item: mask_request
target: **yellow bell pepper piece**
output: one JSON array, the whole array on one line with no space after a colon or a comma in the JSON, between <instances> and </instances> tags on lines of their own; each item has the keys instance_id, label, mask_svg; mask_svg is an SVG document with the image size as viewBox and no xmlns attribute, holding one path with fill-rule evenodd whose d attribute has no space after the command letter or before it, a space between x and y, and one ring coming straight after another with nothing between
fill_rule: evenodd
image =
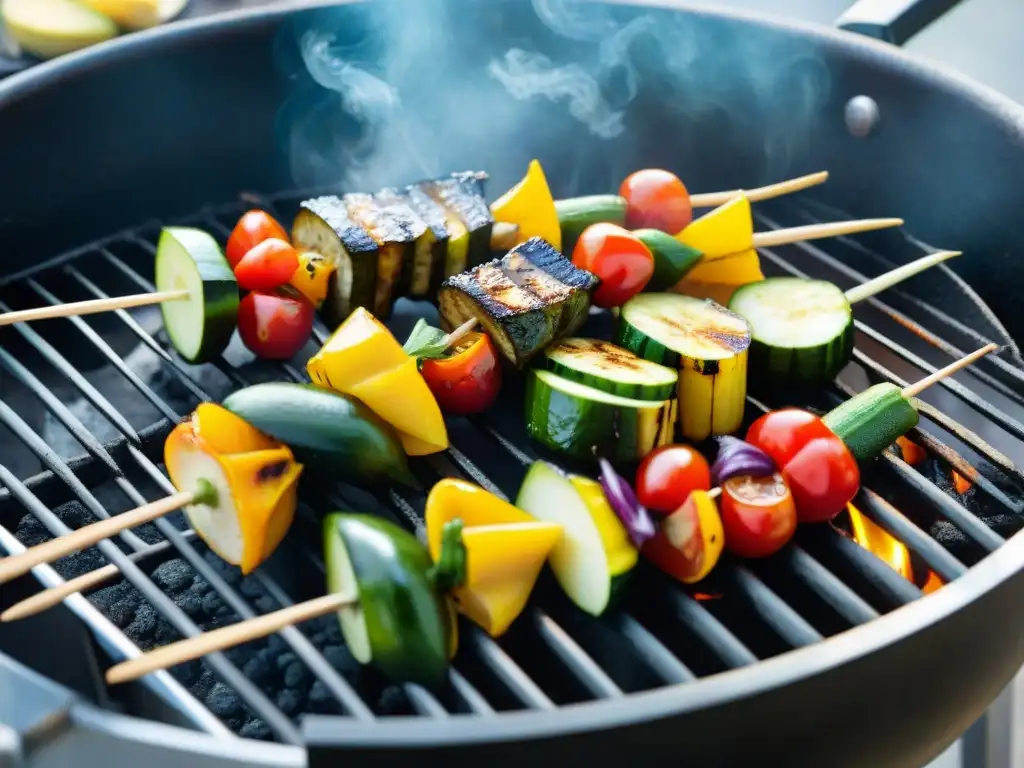
<instances>
[{"instance_id":1,"label":"yellow bell pepper piece","mask_svg":"<svg viewBox=\"0 0 1024 768\"><path fill-rule=\"evenodd\" d=\"M218 454L231 454L267 450L279 447L281 444L250 425L240 417L215 403L203 403L198 405L191 417L192 430L197 437L203 440L212 451Z\"/></svg>"},{"instance_id":2,"label":"yellow bell pepper piece","mask_svg":"<svg viewBox=\"0 0 1024 768\"><path fill-rule=\"evenodd\" d=\"M396 429L408 455L424 455L441 451L449 447L446 426L437 402L419 371L417 361L408 355L387 328L378 321L364 308L358 308L334 333L307 364L307 371L313 381L327 388L356 397Z\"/></svg>"},{"instance_id":3,"label":"yellow bell pepper piece","mask_svg":"<svg viewBox=\"0 0 1024 768\"><path fill-rule=\"evenodd\" d=\"M334 265L325 257L318 253L310 251L300 251L298 255L299 267L290 279L289 284L305 297L315 307L319 308L326 298L330 279L335 270Z\"/></svg>"},{"instance_id":4,"label":"yellow bell pepper piece","mask_svg":"<svg viewBox=\"0 0 1024 768\"><path fill-rule=\"evenodd\" d=\"M677 240L702 252L704 261L741 253L753 248L753 222L749 199L745 195L741 195L711 211L691 224L675 235Z\"/></svg>"},{"instance_id":5,"label":"yellow bell pepper piece","mask_svg":"<svg viewBox=\"0 0 1024 768\"><path fill-rule=\"evenodd\" d=\"M207 545L224 560L240 568L247 575L272 554L290 528L297 505L297 486L303 467L295 461L290 449L284 446L241 453L219 454L194 431L192 421L177 426L166 439L164 454L167 471L176 488L183 490L196 488L202 479L209 482L218 493L214 503L196 503L183 508L191 526Z\"/></svg>"},{"instance_id":6,"label":"yellow bell pepper piece","mask_svg":"<svg viewBox=\"0 0 1024 768\"><path fill-rule=\"evenodd\" d=\"M519 243L535 236L544 239L557 251L561 251L562 244L561 231L554 199L539 161L535 159L530 162L525 177L491 205L491 212L496 222L505 222L519 226Z\"/></svg>"},{"instance_id":7,"label":"yellow bell pepper piece","mask_svg":"<svg viewBox=\"0 0 1024 768\"><path fill-rule=\"evenodd\" d=\"M708 261L700 260L671 291L699 298L710 298L726 306L736 289L743 285L764 279L758 254L753 248L744 252Z\"/></svg>"},{"instance_id":8,"label":"yellow bell pepper piece","mask_svg":"<svg viewBox=\"0 0 1024 768\"><path fill-rule=\"evenodd\" d=\"M435 484L427 499L425 513L428 548L435 562L441 554L442 536L446 524L457 518L463 522L462 541L466 549L467 569L465 583L453 591L452 595L460 612L479 625L492 636L497 637L504 633L524 608L547 558L562 536L562 525L540 521L480 487L458 479L446 478Z\"/></svg>"},{"instance_id":9,"label":"yellow bell pepper piece","mask_svg":"<svg viewBox=\"0 0 1024 768\"><path fill-rule=\"evenodd\" d=\"M628 532L611 507L601 485L596 481L583 476L571 475L570 481L588 509L600 535L603 548L607 556L609 573L614 577L630 571L638 562L639 553L630 540Z\"/></svg>"}]
</instances>

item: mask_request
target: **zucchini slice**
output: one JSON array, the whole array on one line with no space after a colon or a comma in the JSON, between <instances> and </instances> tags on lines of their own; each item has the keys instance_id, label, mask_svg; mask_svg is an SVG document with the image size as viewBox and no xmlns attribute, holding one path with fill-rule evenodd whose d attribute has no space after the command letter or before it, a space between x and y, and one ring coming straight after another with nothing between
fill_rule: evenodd
<instances>
[{"instance_id":1,"label":"zucchini slice","mask_svg":"<svg viewBox=\"0 0 1024 768\"><path fill-rule=\"evenodd\" d=\"M214 238L204 231L183 227L165 227L161 233L155 257L155 286L157 291L187 290L190 295L187 299L163 302L160 306L165 328L172 344L182 358L189 363L207 362L219 356L229 343L236 327L239 300L238 285L231 268Z\"/></svg>"},{"instance_id":2,"label":"zucchini slice","mask_svg":"<svg viewBox=\"0 0 1024 768\"><path fill-rule=\"evenodd\" d=\"M750 327L742 317L713 301L674 294L639 294L623 306L616 342L642 358L679 369L678 396L681 433L686 440L699 441L713 435L731 434L741 427L745 409L748 352L751 339Z\"/></svg>"},{"instance_id":3,"label":"zucchini slice","mask_svg":"<svg viewBox=\"0 0 1024 768\"><path fill-rule=\"evenodd\" d=\"M422 225L422 232L415 238L407 288L407 295L413 298L420 298L434 295L443 278L444 262L448 237L443 210L419 190L414 188L404 192L391 188L384 188L377 195L377 199L383 204L388 206L400 203L408 207L410 213L415 216Z\"/></svg>"},{"instance_id":4,"label":"zucchini slice","mask_svg":"<svg viewBox=\"0 0 1024 768\"><path fill-rule=\"evenodd\" d=\"M451 621L446 603L435 587L429 575L432 563L425 547L410 533L389 522L371 516L336 512L324 517L323 532L327 586L330 592L351 596L356 602L337 611L342 634L353 657L363 664L373 664L390 679L398 683L411 682L434 688L446 681L451 640Z\"/></svg>"},{"instance_id":5,"label":"zucchini slice","mask_svg":"<svg viewBox=\"0 0 1024 768\"><path fill-rule=\"evenodd\" d=\"M568 338L554 343L545 349L544 356L547 369L563 377L611 394L640 400L665 401L674 397L678 381L678 371L638 357L630 351L601 340L588 338Z\"/></svg>"},{"instance_id":6,"label":"zucchini slice","mask_svg":"<svg viewBox=\"0 0 1024 768\"><path fill-rule=\"evenodd\" d=\"M452 174L450 177L420 182L417 186L444 209L450 235L446 268L447 277L487 261L490 256L490 239L494 221L482 193L482 175L470 172Z\"/></svg>"},{"instance_id":7,"label":"zucchini slice","mask_svg":"<svg viewBox=\"0 0 1024 768\"><path fill-rule=\"evenodd\" d=\"M529 468L516 500L516 506L539 520L563 526L563 535L550 554L549 561L557 580L566 594L579 608L594 616L602 615L620 594L638 559L638 553L629 540L627 532L611 508L600 485L591 479L567 474L551 464L543 461L536 461Z\"/></svg>"},{"instance_id":8,"label":"zucchini slice","mask_svg":"<svg viewBox=\"0 0 1024 768\"><path fill-rule=\"evenodd\" d=\"M774 277L740 287L730 300L729 307L748 321L751 331L750 369L759 378L780 386L812 386L831 381L851 358L854 342L854 326L851 306L842 290L830 282L791 277Z\"/></svg>"},{"instance_id":9,"label":"zucchini slice","mask_svg":"<svg viewBox=\"0 0 1024 768\"><path fill-rule=\"evenodd\" d=\"M586 318L591 290L598 280L588 272L578 269L540 238L532 238L513 249L501 259L492 261L445 280L439 292L439 309L444 321L454 328L475 316L506 358L520 369L537 353L558 335L573 332Z\"/></svg>"},{"instance_id":10,"label":"zucchini slice","mask_svg":"<svg viewBox=\"0 0 1024 768\"><path fill-rule=\"evenodd\" d=\"M606 222L625 227L627 203L623 197L616 195L592 195L554 201L561 229L563 253L572 254L577 240L584 230L592 224Z\"/></svg>"},{"instance_id":11,"label":"zucchini slice","mask_svg":"<svg viewBox=\"0 0 1024 768\"><path fill-rule=\"evenodd\" d=\"M918 424L919 414L913 403L902 395L901 388L891 383L886 382L874 385L842 403L823 417L824 424L837 435L862 465L881 455L886 449Z\"/></svg>"},{"instance_id":12,"label":"zucchini slice","mask_svg":"<svg viewBox=\"0 0 1024 768\"><path fill-rule=\"evenodd\" d=\"M345 194L343 199L351 219L367 231L379 248L373 310L377 317L385 319L390 315L394 302L405 293L411 274L414 243L426 230L426 224L402 201L389 196L373 196L361 193Z\"/></svg>"},{"instance_id":13,"label":"zucchini slice","mask_svg":"<svg viewBox=\"0 0 1024 768\"><path fill-rule=\"evenodd\" d=\"M351 219L343 200L335 196L323 196L302 202L292 228L292 243L299 251L314 251L328 258L336 268L329 282L327 297L322 308L323 318L332 331L357 307L361 306L373 311L375 303L378 269L378 245L363 227Z\"/></svg>"},{"instance_id":14,"label":"zucchini slice","mask_svg":"<svg viewBox=\"0 0 1024 768\"><path fill-rule=\"evenodd\" d=\"M579 460L593 462L602 457L613 462L640 460L655 448L672 442L675 417L674 401L637 400L613 395L561 377L549 371L535 369L529 372L526 387L526 429L530 437L549 448Z\"/></svg>"}]
</instances>

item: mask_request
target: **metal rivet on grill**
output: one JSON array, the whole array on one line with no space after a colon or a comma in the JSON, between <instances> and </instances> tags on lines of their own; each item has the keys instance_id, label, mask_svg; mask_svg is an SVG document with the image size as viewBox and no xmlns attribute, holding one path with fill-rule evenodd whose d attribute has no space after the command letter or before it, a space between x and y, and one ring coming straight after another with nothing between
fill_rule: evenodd
<instances>
[{"instance_id":1,"label":"metal rivet on grill","mask_svg":"<svg viewBox=\"0 0 1024 768\"><path fill-rule=\"evenodd\" d=\"M880 120L880 111L876 101L869 96L858 95L848 101L845 108L845 121L851 134L858 138L864 138L874 131Z\"/></svg>"}]
</instances>

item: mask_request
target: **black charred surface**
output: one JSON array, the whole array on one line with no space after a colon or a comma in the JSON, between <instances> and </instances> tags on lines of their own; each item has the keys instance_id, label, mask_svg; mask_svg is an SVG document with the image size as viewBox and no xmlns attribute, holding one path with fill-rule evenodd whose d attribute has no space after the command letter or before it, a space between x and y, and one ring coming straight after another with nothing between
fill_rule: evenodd
<instances>
[{"instance_id":1,"label":"black charred surface","mask_svg":"<svg viewBox=\"0 0 1024 768\"><path fill-rule=\"evenodd\" d=\"M475 266L484 262L490 255L490 241L494 220L483 194L483 182L485 175L473 172L453 173L450 177L420 183L420 187L437 202L458 217L465 226L469 234L468 266Z\"/></svg>"},{"instance_id":2,"label":"black charred surface","mask_svg":"<svg viewBox=\"0 0 1024 768\"><path fill-rule=\"evenodd\" d=\"M366 228L355 222L349 215L344 202L336 196L323 196L304 201L300 204L300 212L305 211L321 220L336 236L350 255L377 252L377 244Z\"/></svg>"}]
</instances>

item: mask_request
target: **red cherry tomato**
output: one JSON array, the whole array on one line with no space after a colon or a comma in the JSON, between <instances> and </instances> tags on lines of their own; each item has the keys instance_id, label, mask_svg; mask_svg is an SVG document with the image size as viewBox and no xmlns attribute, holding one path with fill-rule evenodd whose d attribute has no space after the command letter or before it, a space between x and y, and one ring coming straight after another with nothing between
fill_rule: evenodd
<instances>
[{"instance_id":1,"label":"red cherry tomato","mask_svg":"<svg viewBox=\"0 0 1024 768\"><path fill-rule=\"evenodd\" d=\"M289 359L299 352L309 339L312 333L315 312L313 306L304 297L273 293L252 292L240 301L238 316L238 330L244 344L256 355L265 359Z\"/></svg>"},{"instance_id":2,"label":"red cherry tomato","mask_svg":"<svg viewBox=\"0 0 1024 768\"><path fill-rule=\"evenodd\" d=\"M722 521L725 534L725 547L732 554L747 558L758 558L774 554L792 538L797 526L797 515L794 500L780 472L766 477L734 476L723 484L720 504Z\"/></svg>"},{"instance_id":3,"label":"red cherry tomato","mask_svg":"<svg viewBox=\"0 0 1024 768\"><path fill-rule=\"evenodd\" d=\"M700 581L715 567L722 553L725 537L722 521L714 501L705 491L698 491L689 496L681 506L659 524L656 535L645 542L641 550L645 558L665 573L684 583L694 583Z\"/></svg>"},{"instance_id":4,"label":"red cherry tomato","mask_svg":"<svg viewBox=\"0 0 1024 768\"><path fill-rule=\"evenodd\" d=\"M796 504L798 520L802 523L824 522L832 519L853 499L859 489L860 477L856 460L844 443L815 415L795 409L786 409L767 414L756 421L749 429L746 440L769 455L779 468Z\"/></svg>"},{"instance_id":5,"label":"red cherry tomato","mask_svg":"<svg viewBox=\"0 0 1024 768\"><path fill-rule=\"evenodd\" d=\"M704 457L694 449L685 445L668 445L657 449L648 454L638 467L636 479L636 490L638 501L648 509L666 515L671 514L682 506L693 491L710 489L711 481L709 465Z\"/></svg>"},{"instance_id":6,"label":"red cherry tomato","mask_svg":"<svg viewBox=\"0 0 1024 768\"><path fill-rule=\"evenodd\" d=\"M267 239L276 238L289 242L289 237L285 229L270 214L260 210L250 210L240 218L230 236L226 245L225 256L233 269L252 248Z\"/></svg>"},{"instance_id":7,"label":"red cherry tomato","mask_svg":"<svg viewBox=\"0 0 1024 768\"><path fill-rule=\"evenodd\" d=\"M573 251L572 261L577 267L590 271L601 280L593 295L593 304L603 308L620 306L641 291L653 275L654 267L653 256L645 244L621 227L608 223L598 223L586 228L580 236Z\"/></svg>"},{"instance_id":8,"label":"red cherry tomato","mask_svg":"<svg viewBox=\"0 0 1024 768\"><path fill-rule=\"evenodd\" d=\"M501 387L502 374L495 348L489 337L485 333L471 332L456 347L452 355L445 358L423 360L421 372L442 410L453 415L467 415L483 412L493 404Z\"/></svg>"},{"instance_id":9,"label":"red cherry tomato","mask_svg":"<svg viewBox=\"0 0 1024 768\"><path fill-rule=\"evenodd\" d=\"M287 283L295 273L299 266L298 252L287 242L277 238L270 238L251 248L234 267L234 272L239 285L245 290L271 290Z\"/></svg>"},{"instance_id":10,"label":"red cherry tomato","mask_svg":"<svg viewBox=\"0 0 1024 768\"><path fill-rule=\"evenodd\" d=\"M620 186L619 195L627 201L626 226L631 229L653 228L675 235L692 222L692 207L689 193L680 179L670 172L659 169L645 169L636 172L627 177Z\"/></svg>"}]
</instances>

